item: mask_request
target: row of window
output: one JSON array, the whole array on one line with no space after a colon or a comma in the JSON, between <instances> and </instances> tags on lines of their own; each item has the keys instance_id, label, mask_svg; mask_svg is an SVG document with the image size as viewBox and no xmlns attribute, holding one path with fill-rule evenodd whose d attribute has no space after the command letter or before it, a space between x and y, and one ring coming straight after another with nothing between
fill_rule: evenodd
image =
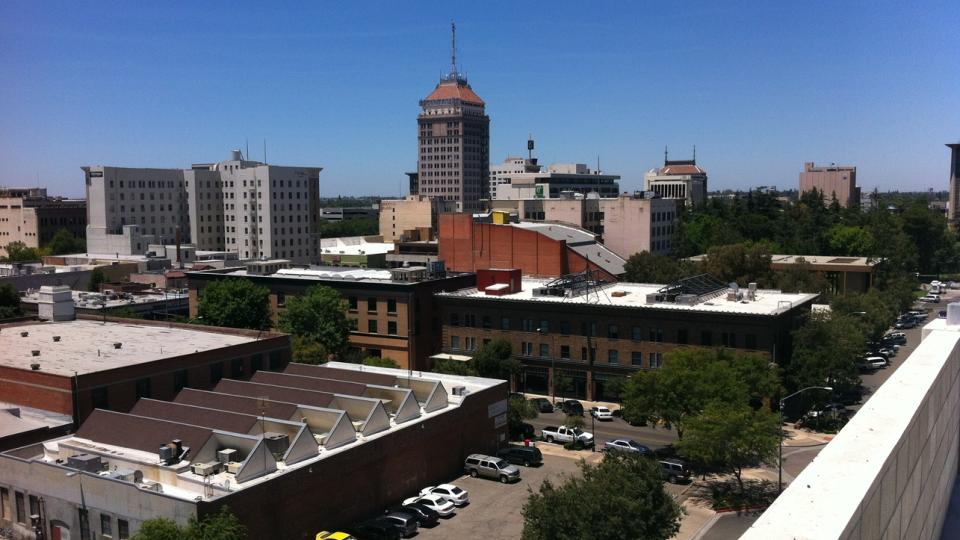
<instances>
[{"instance_id":1,"label":"row of window","mask_svg":"<svg viewBox=\"0 0 960 540\"><path fill-rule=\"evenodd\" d=\"M41 515L39 497L35 495L26 495L19 491L14 491L14 505L10 505L10 491L4 487L0 487L0 519L18 523L23 525L34 526L35 524L30 522L30 516ZM100 524L101 538L114 538L113 515L100 513ZM126 540L130 538L130 529L129 522L124 519L117 518L116 537L120 540ZM82 508L78 508L81 531L81 537L89 537L89 512ZM27 511L27 505L29 505L29 515Z\"/></svg>"},{"instance_id":2,"label":"row of window","mask_svg":"<svg viewBox=\"0 0 960 540\"><path fill-rule=\"evenodd\" d=\"M366 300L367 313L376 313L377 311L378 299L375 297L368 297ZM397 310L397 300L389 297L386 301L387 305L387 314L395 314ZM348 307L350 311L357 311L359 303L357 296L348 296Z\"/></svg>"},{"instance_id":3,"label":"row of window","mask_svg":"<svg viewBox=\"0 0 960 540\"><path fill-rule=\"evenodd\" d=\"M378 320L372 319L368 321L367 328L367 332L371 334L379 334L379 329ZM397 326L397 321L387 321L387 328L386 335L398 335ZM359 320L351 318L348 319L351 331L358 331L359 327Z\"/></svg>"}]
</instances>

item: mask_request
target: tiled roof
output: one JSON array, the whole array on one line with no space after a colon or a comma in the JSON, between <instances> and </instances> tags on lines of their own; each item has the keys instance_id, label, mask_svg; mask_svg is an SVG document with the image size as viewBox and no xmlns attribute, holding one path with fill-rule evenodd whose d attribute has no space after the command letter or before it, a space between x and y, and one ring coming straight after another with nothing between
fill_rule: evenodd
<instances>
[{"instance_id":1,"label":"tiled roof","mask_svg":"<svg viewBox=\"0 0 960 540\"><path fill-rule=\"evenodd\" d=\"M661 169L660 174L668 175L700 174L704 174L706 171L695 165L670 165Z\"/></svg>"},{"instance_id":2,"label":"tiled roof","mask_svg":"<svg viewBox=\"0 0 960 540\"><path fill-rule=\"evenodd\" d=\"M464 83L441 82L430 95L425 98L425 101L440 100L458 99L465 102L480 105L484 105L484 101L474 92L470 86Z\"/></svg>"}]
</instances>

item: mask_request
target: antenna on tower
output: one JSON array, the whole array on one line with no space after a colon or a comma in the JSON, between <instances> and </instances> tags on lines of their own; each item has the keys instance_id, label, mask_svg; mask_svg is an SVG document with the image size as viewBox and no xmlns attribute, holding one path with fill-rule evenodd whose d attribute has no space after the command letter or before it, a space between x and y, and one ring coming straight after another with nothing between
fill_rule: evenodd
<instances>
[{"instance_id":1,"label":"antenna on tower","mask_svg":"<svg viewBox=\"0 0 960 540\"><path fill-rule=\"evenodd\" d=\"M694 143L693 148L693 161L695 165L696 157L696 146Z\"/></svg>"},{"instance_id":2,"label":"antenna on tower","mask_svg":"<svg viewBox=\"0 0 960 540\"><path fill-rule=\"evenodd\" d=\"M266 140L264 137L263 144L263 163L266 164L267 162L267 149Z\"/></svg>"},{"instance_id":3,"label":"antenna on tower","mask_svg":"<svg viewBox=\"0 0 960 540\"><path fill-rule=\"evenodd\" d=\"M666 165L668 160L668 149L667 145L665 145L664 156L664 165Z\"/></svg>"},{"instance_id":4,"label":"antenna on tower","mask_svg":"<svg viewBox=\"0 0 960 540\"><path fill-rule=\"evenodd\" d=\"M456 29L455 22L451 20L451 29L452 33L451 42L451 74L455 76L458 75L457 69L456 58Z\"/></svg>"},{"instance_id":5,"label":"antenna on tower","mask_svg":"<svg viewBox=\"0 0 960 540\"><path fill-rule=\"evenodd\" d=\"M532 134L529 134L528 137L527 145L528 153L528 159L532 161L532 151L534 148L534 141L532 138Z\"/></svg>"},{"instance_id":6,"label":"antenna on tower","mask_svg":"<svg viewBox=\"0 0 960 540\"><path fill-rule=\"evenodd\" d=\"M243 157L244 160L248 160L249 158L249 140L247 137L246 142L246 148L245 153Z\"/></svg>"}]
</instances>

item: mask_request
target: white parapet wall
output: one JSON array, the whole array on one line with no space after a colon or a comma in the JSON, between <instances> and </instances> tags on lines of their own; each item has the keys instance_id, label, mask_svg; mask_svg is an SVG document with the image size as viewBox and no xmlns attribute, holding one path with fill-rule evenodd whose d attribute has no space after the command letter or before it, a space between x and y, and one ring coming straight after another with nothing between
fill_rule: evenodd
<instances>
[{"instance_id":1,"label":"white parapet wall","mask_svg":"<svg viewBox=\"0 0 960 540\"><path fill-rule=\"evenodd\" d=\"M946 320L936 319L923 328L923 341L900 367L741 538L745 540L803 539L840 539L845 540L900 539L923 540L940 538L958 468L958 446L960 442L960 325L948 325Z\"/></svg>"}]
</instances>

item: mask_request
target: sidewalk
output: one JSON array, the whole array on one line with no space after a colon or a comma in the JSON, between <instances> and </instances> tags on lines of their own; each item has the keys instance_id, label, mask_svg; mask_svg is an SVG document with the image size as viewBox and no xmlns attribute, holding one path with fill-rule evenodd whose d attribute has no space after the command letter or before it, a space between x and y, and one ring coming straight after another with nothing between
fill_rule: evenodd
<instances>
[{"instance_id":1,"label":"sidewalk","mask_svg":"<svg viewBox=\"0 0 960 540\"><path fill-rule=\"evenodd\" d=\"M556 400L557 407L562 401L571 400L578 400L583 406L587 413L591 407L598 406L604 406L610 409L611 411L620 409L620 404L612 402L590 401L574 398L562 398L557 395ZM525 393L523 394L527 399L540 398L544 398L551 401L551 396L532 393Z\"/></svg>"}]
</instances>

